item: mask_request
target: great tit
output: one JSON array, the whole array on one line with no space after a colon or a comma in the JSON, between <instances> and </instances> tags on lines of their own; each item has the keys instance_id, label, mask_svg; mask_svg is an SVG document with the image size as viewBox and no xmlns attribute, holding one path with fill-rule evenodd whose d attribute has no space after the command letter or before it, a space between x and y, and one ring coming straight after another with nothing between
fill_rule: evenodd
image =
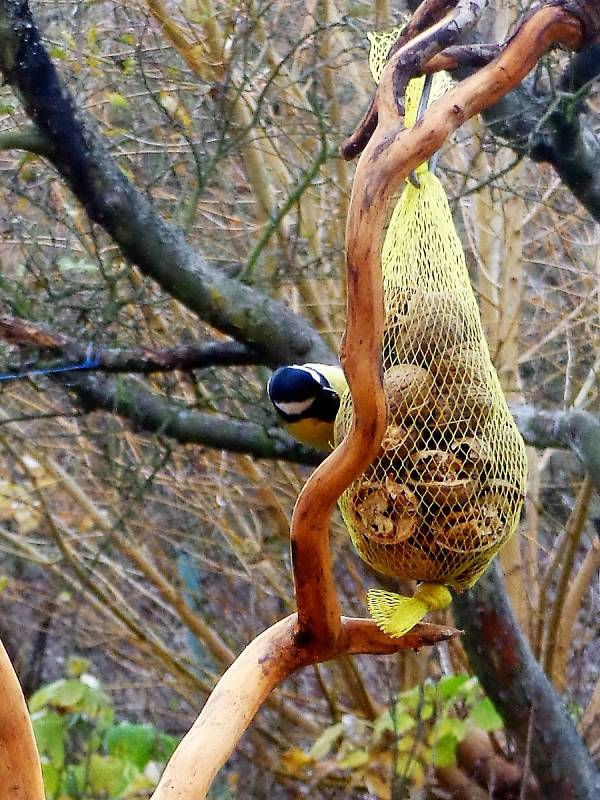
<instances>
[{"instance_id":1,"label":"great tit","mask_svg":"<svg viewBox=\"0 0 600 800\"><path fill-rule=\"evenodd\" d=\"M278 368L271 377L267 385L267 391L270 399L288 431L300 442L326 451L333 449L334 423L340 404L340 398L348 387L341 367L309 363L302 365L291 365Z\"/></svg>"}]
</instances>

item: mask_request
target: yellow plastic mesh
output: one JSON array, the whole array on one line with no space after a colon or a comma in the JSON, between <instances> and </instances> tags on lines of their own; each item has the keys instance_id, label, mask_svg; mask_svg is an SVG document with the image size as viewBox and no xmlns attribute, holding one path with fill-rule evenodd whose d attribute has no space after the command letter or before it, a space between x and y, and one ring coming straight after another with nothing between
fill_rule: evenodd
<instances>
[{"instance_id":1,"label":"yellow plastic mesh","mask_svg":"<svg viewBox=\"0 0 600 800\"><path fill-rule=\"evenodd\" d=\"M406 26L406 21L403 24L387 31L383 32L368 32L367 37L370 44L369 57L369 67L374 81L378 84L387 61L389 50L395 42Z\"/></svg>"},{"instance_id":2,"label":"yellow plastic mesh","mask_svg":"<svg viewBox=\"0 0 600 800\"><path fill-rule=\"evenodd\" d=\"M383 69L386 63L389 50L405 27L406 23L385 32L371 32L367 34L370 43L369 60L369 68L375 83L379 83ZM420 76L409 81L405 93L405 116L404 121L405 127L410 128L415 124L420 99L425 81L425 76ZM449 74L445 72L434 73L430 91L428 105L441 96L452 86L452 80ZM414 172L419 173L427 169L427 161L417 168Z\"/></svg>"},{"instance_id":3,"label":"yellow plastic mesh","mask_svg":"<svg viewBox=\"0 0 600 800\"><path fill-rule=\"evenodd\" d=\"M516 528L527 485L525 447L509 411L489 355L461 244L457 235L443 187L432 172L419 174L420 188L407 183L392 216L382 251L385 320L383 347L384 384L388 402L388 428L375 463L340 497L340 508L356 550L364 561L383 574L447 585L460 591L472 585ZM336 443L342 439L351 423L351 398L347 392L342 401L335 428ZM407 103L407 117L415 105L414 98Z\"/></svg>"}]
</instances>

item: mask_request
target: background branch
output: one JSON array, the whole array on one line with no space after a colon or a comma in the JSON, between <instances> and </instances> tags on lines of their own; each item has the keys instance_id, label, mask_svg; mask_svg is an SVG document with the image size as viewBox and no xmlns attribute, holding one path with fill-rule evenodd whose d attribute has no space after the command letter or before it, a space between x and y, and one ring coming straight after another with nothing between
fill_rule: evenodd
<instances>
[{"instance_id":1,"label":"background branch","mask_svg":"<svg viewBox=\"0 0 600 800\"><path fill-rule=\"evenodd\" d=\"M547 411L535 409L529 406L521 406L511 403L511 410L517 422L518 428L527 443L539 448L555 448L570 449L581 461L598 491L600 492L600 423L591 413L581 410L559 411Z\"/></svg>"},{"instance_id":2,"label":"background branch","mask_svg":"<svg viewBox=\"0 0 600 800\"><path fill-rule=\"evenodd\" d=\"M186 371L217 366L251 365L264 364L265 360L260 352L239 342L233 341L199 341L173 347L157 349L143 348L96 348L90 343L84 344L62 334L56 333L26 320L14 317L0 317L0 337L12 344L36 347L51 354L61 354L68 363L75 363L89 358L91 349L94 364L89 367L89 371L101 371L111 373L136 373L147 374L177 370Z\"/></svg>"},{"instance_id":3,"label":"background branch","mask_svg":"<svg viewBox=\"0 0 600 800\"><path fill-rule=\"evenodd\" d=\"M504 719L506 727L513 736L523 757L529 751L533 770L539 782L542 796L547 800L594 800L600 791L600 774L576 731L562 702L530 650L514 618L507 596L498 562L494 563L472 590L456 597L453 604L455 619L465 629L464 642L472 666L478 675L485 690Z\"/></svg>"},{"instance_id":4,"label":"background branch","mask_svg":"<svg viewBox=\"0 0 600 800\"><path fill-rule=\"evenodd\" d=\"M323 454L303 446L278 427L267 428L258 424L191 410L173 401L139 388L131 382L117 382L95 375L72 374L68 379L56 377L57 381L67 384L69 389L77 395L79 403L88 411L103 410L126 418L134 428L160 434L174 439L183 444L193 443L269 459L283 459L293 462L313 465L322 462Z\"/></svg>"},{"instance_id":5,"label":"background branch","mask_svg":"<svg viewBox=\"0 0 600 800\"><path fill-rule=\"evenodd\" d=\"M89 120L80 110L76 115L70 95L63 86L41 40L27 2L0 0L0 67L6 80L19 96L28 114L51 149L49 160L59 172L93 221L101 225L120 247L124 255L137 265L143 273L154 280L167 292L211 325L241 341L260 348L272 364L291 363L301 360L332 363L332 353L317 333L305 320L251 287L227 277L213 268L186 243L181 231L165 222L145 196L138 192L122 171Z\"/></svg>"}]
</instances>

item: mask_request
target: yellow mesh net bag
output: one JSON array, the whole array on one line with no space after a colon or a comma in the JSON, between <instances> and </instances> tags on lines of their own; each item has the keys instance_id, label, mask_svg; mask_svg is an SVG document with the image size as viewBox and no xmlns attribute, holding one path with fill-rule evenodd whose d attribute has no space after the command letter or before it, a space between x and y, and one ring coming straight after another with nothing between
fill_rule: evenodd
<instances>
[{"instance_id":1,"label":"yellow mesh net bag","mask_svg":"<svg viewBox=\"0 0 600 800\"><path fill-rule=\"evenodd\" d=\"M417 170L420 187L407 183L391 218L382 253L385 318L383 346L384 386L388 402L388 429L373 465L348 488L338 502L355 548L362 559L380 573L422 582L412 599L380 590L369 591L368 608L379 626L389 635L402 636L430 610L446 607L452 601L447 586L459 591L472 586L517 526L526 488L526 457L524 444L506 404L486 343L461 244L455 230L445 191L437 177L422 164ZM410 82L406 95L406 124L413 125L424 79ZM351 397L345 393L336 422L336 443L342 439L351 424ZM442 74L432 83L431 100L448 88L449 78Z\"/></svg>"}]
</instances>

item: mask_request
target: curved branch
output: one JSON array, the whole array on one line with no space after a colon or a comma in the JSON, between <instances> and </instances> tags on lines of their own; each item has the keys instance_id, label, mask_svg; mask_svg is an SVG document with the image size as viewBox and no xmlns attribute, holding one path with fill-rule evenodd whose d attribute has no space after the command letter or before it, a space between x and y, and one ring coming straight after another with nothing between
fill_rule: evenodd
<instances>
[{"instance_id":1,"label":"curved branch","mask_svg":"<svg viewBox=\"0 0 600 800\"><path fill-rule=\"evenodd\" d=\"M527 443L539 448L549 448L570 449L581 461L600 494L600 422L590 413L582 410L560 411L542 411L529 406L511 405L511 409L521 433Z\"/></svg>"},{"instance_id":2,"label":"curved branch","mask_svg":"<svg viewBox=\"0 0 600 800\"><path fill-rule=\"evenodd\" d=\"M2 643L0 641L0 689L2 700L0 707L0 797L4 800L44 800L45 796L39 758L27 706L18 680L11 662Z\"/></svg>"},{"instance_id":3,"label":"curved branch","mask_svg":"<svg viewBox=\"0 0 600 800\"><path fill-rule=\"evenodd\" d=\"M389 52L386 70L391 76L393 90L392 95L397 110L400 114L404 114L403 95L409 80L422 72L425 64L442 51L454 44L464 33L475 25L483 9L489 4L489 0L425 0L414 13L407 26L401 33ZM390 102L391 98L384 93L377 91L365 115L354 132L341 146L341 154L348 161L363 151L377 127L381 102Z\"/></svg>"},{"instance_id":4,"label":"curved branch","mask_svg":"<svg viewBox=\"0 0 600 800\"><path fill-rule=\"evenodd\" d=\"M75 113L72 101L42 43L26 0L0 0L0 67L6 80L19 95L27 113L51 148L48 158L69 186L92 220L102 226L120 247L123 254L166 291L215 328L261 350L272 365L302 360L332 363L333 355L315 330L300 317L256 290L226 276L214 269L186 243L182 232L169 224L158 214L147 197L138 192L119 167L117 162L81 111Z\"/></svg>"},{"instance_id":5,"label":"curved branch","mask_svg":"<svg viewBox=\"0 0 600 800\"><path fill-rule=\"evenodd\" d=\"M277 685L299 668L343 655L357 653L385 654L408 648L416 649L458 636L458 631L440 626L420 624L403 638L392 640L382 634L373 621L341 617L340 636L326 646L316 651L312 643L299 644L297 615L293 615L278 622L253 640L222 677L193 726L181 742L167 766L151 800L202 800L221 766L227 761L237 743L262 704Z\"/></svg>"}]
</instances>

